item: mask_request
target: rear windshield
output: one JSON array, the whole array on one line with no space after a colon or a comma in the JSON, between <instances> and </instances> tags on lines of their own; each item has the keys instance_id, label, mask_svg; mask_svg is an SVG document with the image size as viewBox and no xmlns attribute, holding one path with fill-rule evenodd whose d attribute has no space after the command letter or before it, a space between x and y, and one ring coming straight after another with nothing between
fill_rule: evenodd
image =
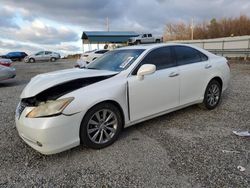
<instances>
[{"instance_id":1,"label":"rear windshield","mask_svg":"<svg viewBox=\"0 0 250 188\"><path fill-rule=\"evenodd\" d=\"M144 50L142 49L130 49L124 50L120 49L122 50L116 50L105 53L105 54L88 65L87 66L86 68L89 69L106 70L119 72L126 69L141 55Z\"/></svg>"}]
</instances>

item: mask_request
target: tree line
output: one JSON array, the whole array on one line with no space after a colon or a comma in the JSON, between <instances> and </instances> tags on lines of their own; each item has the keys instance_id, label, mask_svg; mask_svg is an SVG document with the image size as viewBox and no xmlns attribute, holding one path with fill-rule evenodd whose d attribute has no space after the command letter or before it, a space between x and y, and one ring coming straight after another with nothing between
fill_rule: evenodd
<instances>
[{"instance_id":1,"label":"tree line","mask_svg":"<svg viewBox=\"0 0 250 188\"><path fill-rule=\"evenodd\" d=\"M235 18L224 18L217 20L214 18L209 21L211 22L204 22L197 24L194 26L190 25L192 24L187 24L183 22L181 23L170 23L166 24L166 27L164 33L164 41L179 40L188 40L192 39L192 30L193 32L193 39L207 39L225 37L235 36L250 35L250 18L244 15L240 16Z\"/></svg>"}]
</instances>

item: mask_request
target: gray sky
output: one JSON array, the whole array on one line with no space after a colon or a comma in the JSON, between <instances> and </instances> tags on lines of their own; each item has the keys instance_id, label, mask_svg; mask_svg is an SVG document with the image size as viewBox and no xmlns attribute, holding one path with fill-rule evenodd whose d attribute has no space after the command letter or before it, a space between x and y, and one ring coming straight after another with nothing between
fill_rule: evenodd
<instances>
[{"instance_id":1,"label":"gray sky","mask_svg":"<svg viewBox=\"0 0 250 188\"><path fill-rule=\"evenodd\" d=\"M109 17L110 23L110 30L119 31L151 32L154 34L163 35L165 24L171 22L190 22L193 17L196 24L202 21L208 21L213 18L234 17L244 14L250 16L250 0L155 0L64 0L27 0L23 1L19 0L0 0L0 55L10 51L22 50L31 53L42 49L46 49L58 51L62 53L75 53L81 51L81 42L80 38L83 31L98 30L106 30L106 17Z\"/></svg>"}]
</instances>

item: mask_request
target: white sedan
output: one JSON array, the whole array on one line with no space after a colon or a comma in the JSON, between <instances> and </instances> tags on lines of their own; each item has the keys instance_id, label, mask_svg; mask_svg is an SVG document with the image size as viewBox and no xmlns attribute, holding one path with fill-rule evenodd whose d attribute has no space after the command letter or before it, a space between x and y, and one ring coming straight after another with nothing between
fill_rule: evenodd
<instances>
[{"instance_id":1,"label":"white sedan","mask_svg":"<svg viewBox=\"0 0 250 188\"><path fill-rule=\"evenodd\" d=\"M175 44L154 44L146 46L134 46L117 49L106 53L83 69L71 69L42 74L32 78L21 94L21 100L16 110L16 126L20 136L25 142L36 150L44 154L54 154L79 145L80 143L91 148L102 148L111 144L117 139L119 134L123 128L191 105L201 103L209 110L213 109L219 104L222 92L228 87L230 76L230 69L225 58L217 56L199 48L187 45Z\"/></svg>"},{"instance_id":2,"label":"white sedan","mask_svg":"<svg viewBox=\"0 0 250 188\"><path fill-rule=\"evenodd\" d=\"M104 49L101 50L98 50L88 51L82 54L80 58L80 60L84 61L85 62L88 64L96 59L100 57L104 54L110 50Z\"/></svg>"}]
</instances>

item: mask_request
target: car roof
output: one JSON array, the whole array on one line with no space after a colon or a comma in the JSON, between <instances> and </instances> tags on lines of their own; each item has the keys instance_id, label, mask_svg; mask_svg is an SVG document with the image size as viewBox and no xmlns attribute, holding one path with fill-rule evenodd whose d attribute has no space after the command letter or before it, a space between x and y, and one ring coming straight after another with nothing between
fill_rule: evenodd
<instances>
[{"instance_id":1,"label":"car roof","mask_svg":"<svg viewBox=\"0 0 250 188\"><path fill-rule=\"evenodd\" d=\"M188 44L178 43L169 43L171 42L167 43L149 44L136 45L124 47L118 48L114 50L133 49L141 49L149 51L153 49L161 47L174 46L185 46L193 48L207 55L208 56L217 56L213 54L208 51L196 46Z\"/></svg>"},{"instance_id":2,"label":"car roof","mask_svg":"<svg viewBox=\"0 0 250 188\"><path fill-rule=\"evenodd\" d=\"M159 44L148 44L136 45L119 48L122 49L144 49L144 50L156 48L160 47L169 46L187 46L195 48L198 48L196 47L191 45L178 43L163 43Z\"/></svg>"},{"instance_id":3,"label":"car roof","mask_svg":"<svg viewBox=\"0 0 250 188\"><path fill-rule=\"evenodd\" d=\"M15 53L26 53L21 51L16 51L14 52L8 52L8 54Z\"/></svg>"}]
</instances>

